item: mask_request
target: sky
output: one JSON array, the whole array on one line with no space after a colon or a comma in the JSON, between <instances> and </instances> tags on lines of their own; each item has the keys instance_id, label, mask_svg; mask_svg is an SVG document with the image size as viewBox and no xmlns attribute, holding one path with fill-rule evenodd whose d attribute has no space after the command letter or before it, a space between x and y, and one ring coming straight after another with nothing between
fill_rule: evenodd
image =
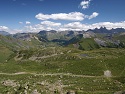
<instances>
[{"instance_id":1,"label":"sky","mask_svg":"<svg viewBox=\"0 0 125 94\"><path fill-rule=\"evenodd\" d=\"M96 28L105 27L108 29L117 28L125 28L125 11L124 13L125 7L125 0L0 0L0 31L6 31L13 34L13 33L30 32L38 32L42 30L54 30L61 31L72 30L76 31L92 29Z\"/></svg>"}]
</instances>

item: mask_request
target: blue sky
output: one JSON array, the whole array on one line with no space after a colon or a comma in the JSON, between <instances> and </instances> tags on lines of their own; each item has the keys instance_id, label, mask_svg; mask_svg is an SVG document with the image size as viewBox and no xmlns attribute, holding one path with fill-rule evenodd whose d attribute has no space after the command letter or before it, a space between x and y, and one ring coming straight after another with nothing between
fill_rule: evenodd
<instances>
[{"instance_id":1,"label":"blue sky","mask_svg":"<svg viewBox=\"0 0 125 94\"><path fill-rule=\"evenodd\" d=\"M124 28L125 28L125 11L124 13L125 7L125 0L0 0L0 30L4 30L10 32L10 33L25 32L38 32L41 30L57 30L61 31L68 30L84 30L96 28L103 26L107 27L108 29L121 27Z\"/></svg>"}]
</instances>

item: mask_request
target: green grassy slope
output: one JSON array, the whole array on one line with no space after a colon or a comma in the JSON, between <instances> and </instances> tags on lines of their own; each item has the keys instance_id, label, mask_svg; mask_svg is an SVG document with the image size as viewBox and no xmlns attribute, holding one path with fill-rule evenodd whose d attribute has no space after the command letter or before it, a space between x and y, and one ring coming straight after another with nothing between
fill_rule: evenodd
<instances>
[{"instance_id":1,"label":"green grassy slope","mask_svg":"<svg viewBox=\"0 0 125 94\"><path fill-rule=\"evenodd\" d=\"M79 49L85 50L89 50L96 49L100 48L98 44L95 42L93 38L85 38L87 39L83 39L79 42L80 46Z\"/></svg>"},{"instance_id":2,"label":"green grassy slope","mask_svg":"<svg viewBox=\"0 0 125 94\"><path fill-rule=\"evenodd\" d=\"M8 58L13 52L9 50L9 49L1 45L0 46L0 63L2 63L7 62Z\"/></svg>"},{"instance_id":3,"label":"green grassy slope","mask_svg":"<svg viewBox=\"0 0 125 94\"><path fill-rule=\"evenodd\" d=\"M99 49L100 47L94 40L93 38L80 38L82 39L77 39L76 42L72 43L69 44L68 47L73 47L77 48L81 50L90 50Z\"/></svg>"}]
</instances>

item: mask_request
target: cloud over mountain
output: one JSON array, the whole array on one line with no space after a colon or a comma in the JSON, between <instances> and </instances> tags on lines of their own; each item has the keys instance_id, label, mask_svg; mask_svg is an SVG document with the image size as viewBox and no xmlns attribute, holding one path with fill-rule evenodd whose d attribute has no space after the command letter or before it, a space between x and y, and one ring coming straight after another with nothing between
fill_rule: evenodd
<instances>
[{"instance_id":1,"label":"cloud over mountain","mask_svg":"<svg viewBox=\"0 0 125 94\"><path fill-rule=\"evenodd\" d=\"M61 25L61 23L57 23L49 21L45 21L41 22L41 25L48 26L52 26L53 27L57 26L57 27Z\"/></svg>"},{"instance_id":2,"label":"cloud over mountain","mask_svg":"<svg viewBox=\"0 0 125 94\"><path fill-rule=\"evenodd\" d=\"M125 30L125 24L124 26L125 22L125 21L121 22L111 23L113 22L102 22L91 24L83 24L80 22L73 22L66 24L57 23L49 21L44 21L39 24L33 26L29 25L31 26L25 26L25 29L24 30L28 32L29 31L34 32L38 32L42 30L53 30L60 31L71 30L78 31L92 29L98 28L105 27L108 29L124 28Z\"/></svg>"},{"instance_id":3,"label":"cloud over mountain","mask_svg":"<svg viewBox=\"0 0 125 94\"><path fill-rule=\"evenodd\" d=\"M8 27L4 26L0 26L0 31L4 31L10 29Z\"/></svg>"}]
</instances>

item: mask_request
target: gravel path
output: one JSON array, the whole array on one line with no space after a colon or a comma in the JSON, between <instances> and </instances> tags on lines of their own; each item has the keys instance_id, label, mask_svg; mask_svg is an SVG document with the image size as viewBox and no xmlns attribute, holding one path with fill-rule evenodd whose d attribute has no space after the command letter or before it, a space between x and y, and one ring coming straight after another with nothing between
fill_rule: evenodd
<instances>
[{"instance_id":1,"label":"gravel path","mask_svg":"<svg viewBox=\"0 0 125 94\"><path fill-rule=\"evenodd\" d=\"M34 75L38 76L36 75L41 76L66 76L77 77L81 77L85 78L86 76L86 78L99 77L105 77L103 76L97 76L83 75L77 75L69 73L51 73L53 74L49 73L37 73L23 72L18 72L16 73L0 73L0 75L16 75L29 74Z\"/></svg>"}]
</instances>

